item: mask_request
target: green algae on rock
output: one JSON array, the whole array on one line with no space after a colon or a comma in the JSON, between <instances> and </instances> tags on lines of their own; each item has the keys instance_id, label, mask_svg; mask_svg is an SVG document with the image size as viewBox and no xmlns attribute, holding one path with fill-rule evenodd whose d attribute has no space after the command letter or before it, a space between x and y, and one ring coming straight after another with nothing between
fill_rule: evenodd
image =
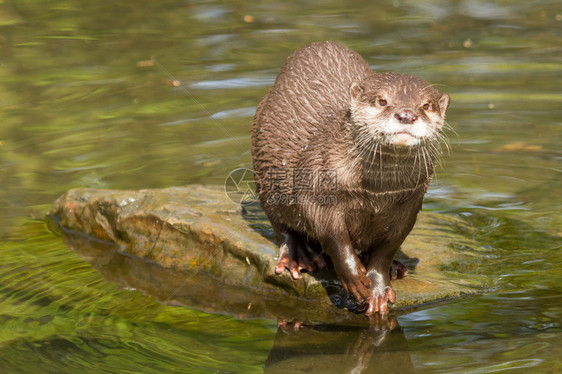
<instances>
[{"instance_id":1,"label":"green algae on rock","mask_svg":"<svg viewBox=\"0 0 562 374\"><path fill-rule=\"evenodd\" d=\"M151 190L123 191L92 189L75 189L64 194L53 205L50 215L61 230L65 241L71 248L83 254L107 279L125 287L137 288L155 296L163 302L184 305L207 312L231 314L241 318L277 318L315 322L345 322L364 321L365 317L351 313L344 308L353 304L352 298L344 292L333 271L327 270L314 274L305 274L300 280L293 280L287 271L280 275L275 274L277 245L265 216L256 204L243 208L229 200L222 188L197 185ZM428 303L476 293L482 289L485 281L477 277L448 270L448 264L481 260L476 244L452 228L467 225L461 220L443 215L422 212L414 229L403 245L398 257L409 269L409 276L391 282L398 296L394 309L399 312Z\"/></svg>"}]
</instances>

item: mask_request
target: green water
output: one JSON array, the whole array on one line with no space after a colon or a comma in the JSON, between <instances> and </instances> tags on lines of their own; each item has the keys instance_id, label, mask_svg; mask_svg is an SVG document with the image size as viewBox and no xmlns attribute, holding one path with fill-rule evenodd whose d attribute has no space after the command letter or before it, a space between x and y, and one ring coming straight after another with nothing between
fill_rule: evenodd
<instances>
[{"instance_id":1,"label":"green water","mask_svg":"<svg viewBox=\"0 0 562 374\"><path fill-rule=\"evenodd\" d=\"M437 372L448 373L531 372L562 372L562 253L562 177L560 172L562 133L562 7L558 1L378 1L258 2L174 1L148 2L0 1L0 373L153 373L352 372ZM230 169L251 165L249 133L253 111L273 81L285 57L298 46L317 40L339 40L361 53L376 70L418 74L452 96L448 120L457 133L448 133L452 149L428 194L423 209L458 216L471 223L473 230L462 234L473 236L481 245L486 261L454 265L488 278L493 290L481 296L430 307L398 317L395 330L368 329L353 331L331 326L292 333L279 332L275 320L242 320L159 304L153 297L106 281L79 255L69 250L42 220L51 203L68 188L83 187L122 189L156 188L193 183L222 184Z\"/></svg>"}]
</instances>

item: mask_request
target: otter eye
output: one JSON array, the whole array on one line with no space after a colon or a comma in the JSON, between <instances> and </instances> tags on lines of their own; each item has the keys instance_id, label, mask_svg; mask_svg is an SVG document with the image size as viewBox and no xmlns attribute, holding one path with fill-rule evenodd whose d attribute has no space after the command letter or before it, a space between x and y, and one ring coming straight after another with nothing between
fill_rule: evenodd
<instances>
[{"instance_id":1,"label":"otter eye","mask_svg":"<svg viewBox=\"0 0 562 374\"><path fill-rule=\"evenodd\" d=\"M428 111L431 107L430 103L425 103L427 104L424 104L422 108L424 109L422 110Z\"/></svg>"},{"instance_id":2,"label":"otter eye","mask_svg":"<svg viewBox=\"0 0 562 374\"><path fill-rule=\"evenodd\" d=\"M378 103L381 107L385 107L387 104L387 100L383 99L379 99L378 102Z\"/></svg>"}]
</instances>

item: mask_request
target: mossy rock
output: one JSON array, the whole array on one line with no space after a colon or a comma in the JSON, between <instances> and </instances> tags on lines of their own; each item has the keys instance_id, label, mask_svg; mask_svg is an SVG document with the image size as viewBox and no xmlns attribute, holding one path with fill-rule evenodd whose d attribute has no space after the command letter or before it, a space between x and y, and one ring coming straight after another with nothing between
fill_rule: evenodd
<instances>
[{"instance_id":1,"label":"mossy rock","mask_svg":"<svg viewBox=\"0 0 562 374\"><path fill-rule=\"evenodd\" d=\"M280 275L275 274L277 244L265 215L256 204L244 208L232 202L221 188L196 185L163 189L128 191L77 189L66 192L54 204L50 214L68 246L82 254L109 280L122 286L143 290L164 302L184 305L207 312L231 314L241 318L273 318L328 323L360 323L367 318L348 311L345 307L352 307L354 302L343 290L333 271L327 270L314 274L306 274L299 280L293 280L287 271ZM471 231L462 220L444 215L422 212L414 229L403 245L398 258L409 267L409 276L391 282L398 296L394 308L397 314L425 304L477 293L483 289L484 279L457 272L452 264L477 262L481 260L477 245L459 233Z\"/></svg>"}]
</instances>

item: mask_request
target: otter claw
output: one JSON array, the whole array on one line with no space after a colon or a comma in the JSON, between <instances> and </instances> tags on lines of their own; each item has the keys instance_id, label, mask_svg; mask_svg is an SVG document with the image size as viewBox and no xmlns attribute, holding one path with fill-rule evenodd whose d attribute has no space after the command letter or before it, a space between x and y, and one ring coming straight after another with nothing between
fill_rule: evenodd
<instances>
[{"instance_id":1,"label":"otter claw","mask_svg":"<svg viewBox=\"0 0 562 374\"><path fill-rule=\"evenodd\" d=\"M381 292L380 290L374 291L372 296L369 301L369 307L365 313L365 315L369 316L373 316L377 312L381 315L385 315L389 314L389 310L388 303L394 303L396 300L396 293L390 286L386 286Z\"/></svg>"}]
</instances>

